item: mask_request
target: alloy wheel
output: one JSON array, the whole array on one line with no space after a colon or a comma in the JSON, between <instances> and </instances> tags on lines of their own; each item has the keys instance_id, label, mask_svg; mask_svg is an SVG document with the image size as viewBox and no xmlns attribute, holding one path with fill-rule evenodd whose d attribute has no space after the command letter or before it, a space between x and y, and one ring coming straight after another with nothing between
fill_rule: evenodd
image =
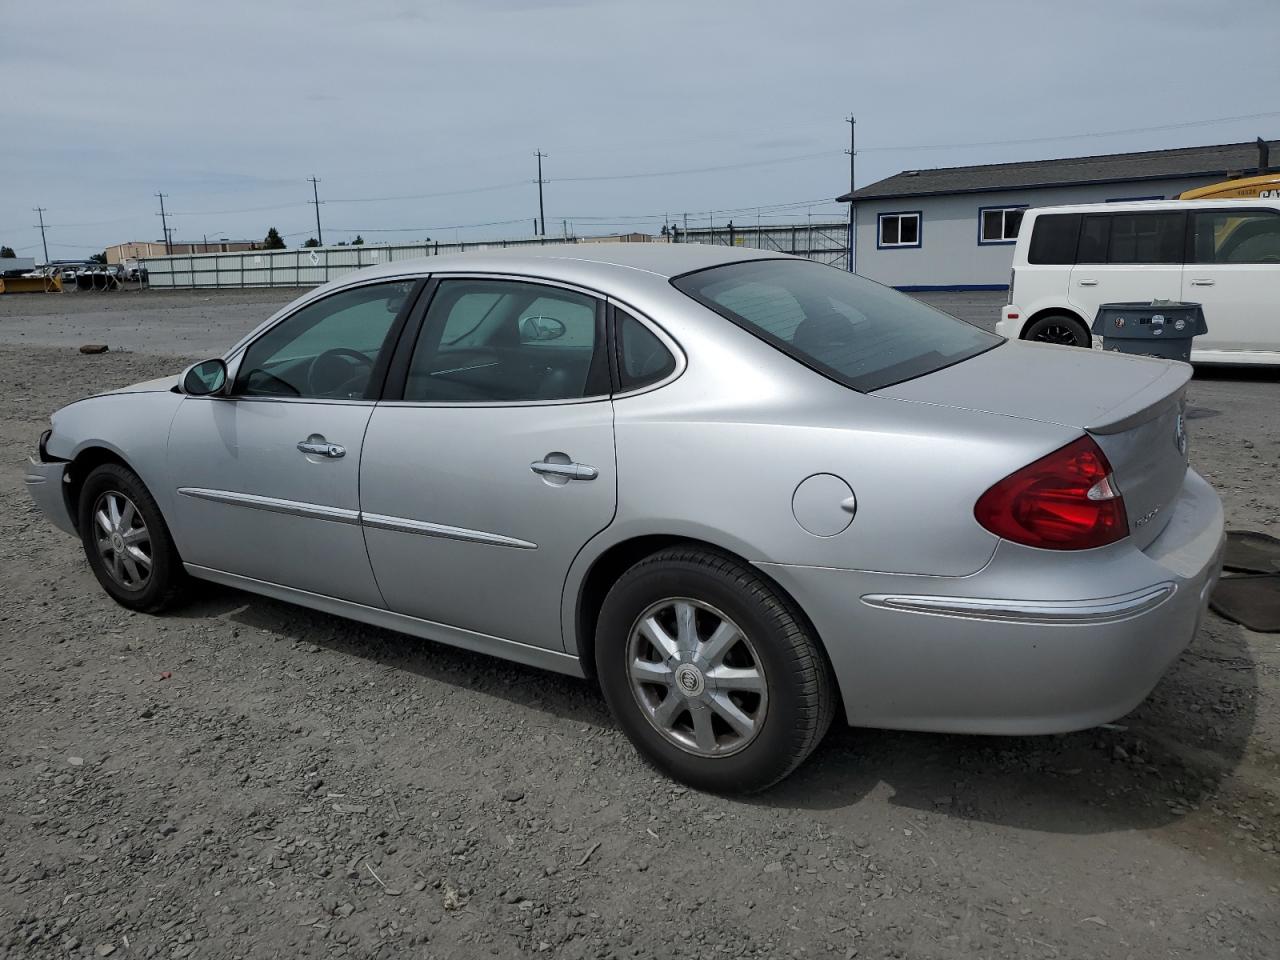
<instances>
[{"instance_id":1,"label":"alloy wheel","mask_svg":"<svg viewBox=\"0 0 1280 960\"><path fill-rule=\"evenodd\" d=\"M98 553L108 574L120 586L129 591L142 591L150 580L153 565L151 535L140 512L129 498L119 491L109 490L99 496L93 507L94 532Z\"/></svg>"},{"instance_id":2,"label":"alloy wheel","mask_svg":"<svg viewBox=\"0 0 1280 960\"><path fill-rule=\"evenodd\" d=\"M719 757L734 754L748 746L761 731L768 709L768 684L763 664L748 636L725 614L706 603L688 598L667 598L651 605L636 619L627 641L627 669L631 690L645 717L662 737L685 752L700 756Z\"/></svg>"},{"instance_id":3,"label":"alloy wheel","mask_svg":"<svg viewBox=\"0 0 1280 960\"><path fill-rule=\"evenodd\" d=\"M1079 345L1076 331L1069 325L1062 323L1053 323L1046 326L1035 335L1032 339L1038 342L1075 346Z\"/></svg>"}]
</instances>

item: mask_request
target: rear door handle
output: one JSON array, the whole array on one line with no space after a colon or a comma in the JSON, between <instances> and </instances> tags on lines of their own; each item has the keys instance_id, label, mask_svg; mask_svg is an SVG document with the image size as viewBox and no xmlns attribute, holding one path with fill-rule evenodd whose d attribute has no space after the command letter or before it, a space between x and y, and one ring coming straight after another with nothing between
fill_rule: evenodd
<instances>
[{"instance_id":1,"label":"rear door handle","mask_svg":"<svg viewBox=\"0 0 1280 960\"><path fill-rule=\"evenodd\" d=\"M342 445L328 442L322 434L312 434L305 440L297 443L297 449L305 454L319 456L332 459L336 459L344 457L347 450Z\"/></svg>"},{"instance_id":2,"label":"rear door handle","mask_svg":"<svg viewBox=\"0 0 1280 960\"><path fill-rule=\"evenodd\" d=\"M1078 282L1079 285L1084 286L1096 286L1098 282L1096 279L1080 279Z\"/></svg>"},{"instance_id":3,"label":"rear door handle","mask_svg":"<svg viewBox=\"0 0 1280 960\"><path fill-rule=\"evenodd\" d=\"M1191 285L1200 286L1211 286L1215 284L1215 280L1206 278L1199 279L1191 279Z\"/></svg>"},{"instance_id":4,"label":"rear door handle","mask_svg":"<svg viewBox=\"0 0 1280 960\"><path fill-rule=\"evenodd\" d=\"M597 467L572 462L566 463L539 461L530 464L531 471L541 475L557 477L572 480L590 481L596 479L598 475Z\"/></svg>"}]
</instances>

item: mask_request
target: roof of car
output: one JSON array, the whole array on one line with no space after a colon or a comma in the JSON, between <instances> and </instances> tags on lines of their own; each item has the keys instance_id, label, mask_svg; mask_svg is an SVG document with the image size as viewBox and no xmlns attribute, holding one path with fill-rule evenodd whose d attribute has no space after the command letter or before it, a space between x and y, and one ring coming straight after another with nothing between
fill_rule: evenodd
<instances>
[{"instance_id":1,"label":"roof of car","mask_svg":"<svg viewBox=\"0 0 1280 960\"><path fill-rule=\"evenodd\" d=\"M1280 210L1280 200L1271 198L1231 198L1229 199L1124 201L1117 201L1082 204L1063 204L1030 208L1026 213L1038 215L1050 213L1112 213L1135 210L1158 211L1166 210L1205 209L1257 208L1262 207Z\"/></svg>"},{"instance_id":2,"label":"roof of car","mask_svg":"<svg viewBox=\"0 0 1280 960\"><path fill-rule=\"evenodd\" d=\"M527 273L550 277L565 273L581 275L583 268L598 267L609 273L619 269L643 272L666 278L718 265L753 259L778 258L785 254L734 246L685 243L612 242L608 243L567 243L536 246L531 244L518 247L484 247L471 251L397 261L357 273L362 277L410 273L465 272L469 271ZM358 276L350 273L344 279Z\"/></svg>"}]
</instances>

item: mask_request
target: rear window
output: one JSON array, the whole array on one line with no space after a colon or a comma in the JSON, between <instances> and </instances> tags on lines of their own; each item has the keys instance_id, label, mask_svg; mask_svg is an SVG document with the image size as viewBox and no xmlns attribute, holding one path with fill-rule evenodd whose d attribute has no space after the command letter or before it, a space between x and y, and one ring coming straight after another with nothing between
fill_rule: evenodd
<instances>
[{"instance_id":1,"label":"rear window","mask_svg":"<svg viewBox=\"0 0 1280 960\"><path fill-rule=\"evenodd\" d=\"M1045 214L1035 218L1028 254L1028 262L1034 264L1071 264L1075 262L1076 247L1080 226L1081 218L1080 214Z\"/></svg>"},{"instance_id":2,"label":"rear window","mask_svg":"<svg viewBox=\"0 0 1280 960\"><path fill-rule=\"evenodd\" d=\"M814 370L858 391L871 391L923 375L972 357L1002 343L1003 339L877 283L830 266L790 259L752 261L707 269L672 279L674 287Z\"/></svg>"}]
</instances>

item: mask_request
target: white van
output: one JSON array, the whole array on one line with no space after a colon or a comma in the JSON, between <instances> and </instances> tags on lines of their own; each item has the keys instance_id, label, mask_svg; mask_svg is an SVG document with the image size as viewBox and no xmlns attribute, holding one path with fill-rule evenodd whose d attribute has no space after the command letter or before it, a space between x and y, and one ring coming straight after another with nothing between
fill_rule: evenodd
<instances>
[{"instance_id":1,"label":"white van","mask_svg":"<svg viewBox=\"0 0 1280 960\"><path fill-rule=\"evenodd\" d=\"M1029 209L1024 215L1014 249L1009 301L995 329L1007 337L1088 347L1092 342L1089 329L1101 303L1164 300L1202 303L1208 331L1193 342L1192 362L1234 364L1280 364L1280 199L1161 201L1114 202Z\"/></svg>"}]
</instances>

